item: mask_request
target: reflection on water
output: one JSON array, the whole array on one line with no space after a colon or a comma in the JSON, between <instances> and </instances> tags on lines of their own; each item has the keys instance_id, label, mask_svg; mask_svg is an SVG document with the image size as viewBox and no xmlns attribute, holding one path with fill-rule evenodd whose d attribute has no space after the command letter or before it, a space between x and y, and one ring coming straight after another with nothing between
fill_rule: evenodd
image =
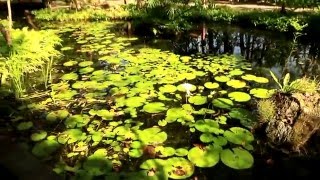
<instances>
[{"instance_id":1,"label":"reflection on water","mask_svg":"<svg viewBox=\"0 0 320 180\"><path fill-rule=\"evenodd\" d=\"M164 46L171 47L174 52L178 54L194 54L198 53L205 54L227 54L225 53L240 55L252 62L252 64L258 74L268 74L270 69L271 70L280 76L283 72L290 72L293 78L304 76L304 75L313 77L318 75L320 70L319 55L320 42L316 40L309 41L310 37L302 36L295 46L293 42L293 37L289 37L285 34L243 29L227 26L211 26L201 25L201 26L191 31L180 33L174 40L166 41L167 45L161 44L158 41L153 45L161 48ZM285 63L288 70L284 71Z\"/></svg>"}]
</instances>

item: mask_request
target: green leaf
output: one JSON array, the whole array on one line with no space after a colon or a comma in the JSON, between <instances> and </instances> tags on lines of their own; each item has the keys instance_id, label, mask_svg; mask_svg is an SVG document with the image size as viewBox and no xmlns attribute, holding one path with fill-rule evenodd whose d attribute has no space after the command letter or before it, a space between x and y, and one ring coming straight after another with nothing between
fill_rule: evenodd
<instances>
[{"instance_id":1,"label":"green leaf","mask_svg":"<svg viewBox=\"0 0 320 180\"><path fill-rule=\"evenodd\" d=\"M216 165L219 162L220 158L220 154L221 148L212 146L207 146L203 148L197 147L193 147L193 148L189 150L188 157L188 158L195 166L204 168L207 167L212 167Z\"/></svg>"},{"instance_id":2,"label":"green leaf","mask_svg":"<svg viewBox=\"0 0 320 180\"><path fill-rule=\"evenodd\" d=\"M200 140L201 142L206 143L212 142L214 140L214 136L212 134L208 133L203 133L202 135L201 133Z\"/></svg>"},{"instance_id":3,"label":"green leaf","mask_svg":"<svg viewBox=\"0 0 320 180\"><path fill-rule=\"evenodd\" d=\"M22 122L18 124L17 128L20 132L21 131L27 130L33 127L33 122L29 121L27 122Z\"/></svg>"},{"instance_id":4,"label":"green leaf","mask_svg":"<svg viewBox=\"0 0 320 180\"><path fill-rule=\"evenodd\" d=\"M32 152L34 155L40 158L44 158L49 156L56 151L59 147L59 143L57 141L53 140L45 140L40 142L39 142L33 147Z\"/></svg>"},{"instance_id":5,"label":"green leaf","mask_svg":"<svg viewBox=\"0 0 320 180\"><path fill-rule=\"evenodd\" d=\"M173 157L168 159L167 160L167 164L165 167L165 169L169 175L169 178L174 179L186 179L192 176L194 172L194 165L188 160L184 158L180 157ZM179 173L182 171L184 173Z\"/></svg>"},{"instance_id":6,"label":"green leaf","mask_svg":"<svg viewBox=\"0 0 320 180\"><path fill-rule=\"evenodd\" d=\"M207 98L206 96L202 96L196 95L198 96L191 96L188 100L189 102L195 105L202 105L206 103L207 103Z\"/></svg>"},{"instance_id":7,"label":"green leaf","mask_svg":"<svg viewBox=\"0 0 320 180\"><path fill-rule=\"evenodd\" d=\"M31 136L31 140L34 141L39 141L45 139L47 135L47 132L42 130L43 131L36 132L38 133L33 133Z\"/></svg>"},{"instance_id":8,"label":"green leaf","mask_svg":"<svg viewBox=\"0 0 320 180\"><path fill-rule=\"evenodd\" d=\"M271 75L274 80L278 85L281 89L283 88L281 84L278 79L272 71L271 70L269 71Z\"/></svg>"},{"instance_id":9,"label":"green leaf","mask_svg":"<svg viewBox=\"0 0 320 180\"><path fill-rule=\"evenodd\" d=\"M284 78L283 83L283 87L287 87L289 85L290 77L290 73L287 73Z\"/></svg>"},{"instance_id":10,"label":"green leaf","mask_svg":"<svg viewBox=\"0 0 320 180\"><path fill-rule=\"evenodd\" d=\"M244 92L232 92L228 94L228 97L232 100L239 102L246 102L250 100L251 98L252 97L248 94Z\"/></svg>"},{"instance_id":11,"label":"green leaf","mask_svg":"<svg viewBox=\"0 0 320 180\"><path fill-rule=\"evenodd\" d=\"M252 167L254 162L254 158L253 157L248 151L241 148L233 148L232 151L229 149L224 149L221 153L221 161L226 165L231 168L239 170L242 169L247 169Z\"/></svg>"},{"instance_id":12,"label":"green leaf","mask_svg":"<svg viewBox=\"0 0 320 180\"><path fill-rule=\"evenodd\" d=\"M143 109L145 112L152 113L159 113L166 110L167 108L164 106L166 105L160 102L151 102L153 103L149 103L145 105L144 105Z\"/></svg>"},{"instance_id":13,"label":"green leaf","mask_svg":"<svg viewBox=\"0 0 320 180\"><path fill-rule=\"evenodd\" d=\"M219 108L228 109L232 108L234 105L232 100L224 98L218 98L216 99L215 99L212 101L213 105L214 106Z\"/></svg>"}]
</instances>

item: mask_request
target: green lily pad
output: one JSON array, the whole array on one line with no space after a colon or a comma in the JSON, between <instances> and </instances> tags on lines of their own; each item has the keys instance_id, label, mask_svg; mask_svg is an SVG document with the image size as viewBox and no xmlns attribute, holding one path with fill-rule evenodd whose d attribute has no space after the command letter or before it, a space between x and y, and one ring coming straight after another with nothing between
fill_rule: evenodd
<instances>
[{"instance_id":1,"label":"green lily pad","mask_svg":"<svg viewBox=\"0 0 320 180\"><path fill-rule=\"evenodd\" d=\"M231 76L236 76L241 75L245 72L239 69L235 69L229 72L230 77Z\"/></svg>"},{"instance_id":2,"label":"green lily pad","mask_svg":"<svg viewBox=\"0 0 320 180\"><path fill-rule=\"evenodd\" d=\"M219 108L228 109L232 108L234 105L232 100L224 98L218 98L216 99L215 99L212 101L213 105L214 106Z\"/></svg>"},{"instance_id":3,"label":"green lily pad","mask_svg":"<svg viewBox=\"0 0 320 180\"><path fill-rule=\"evenodd\" d=\"M167 160L159 159L149 159L145 161L140 165L141 170L142 169L146 169L147 170L154 169L163 168L163 166L165 166L167 162L165 161Z\"/></svg>"},{"instance_id":4,"label":"green lily pad","mask_svg":"<svg viewBox=\"0 0 320 180\"><path fill-rule=\"evenodd\" d=\"M274 94L275 90L269 90L261 88L253 88L255 89L251 89L249 93L253 95L254 97L261 98L269 98Z\"/></svg>"},{"instance_id":5,"label":"green lily pad","mask_svg":"<svg viewBox=\"0 0 320 180\"><path fill-rule=\"evenodd\" d=\"M97 150L93 155L89 156L83 164L83 168L90 174L94 176L98 176L106 174L112 170L112 163L111 161L107 159L106 155L107 154L102 151Z\"/></svg>"},{"instance_id":6,"label":"green lily pad","mask_svg":"<svg viewBox=\"0 0 320 180\"><path fill-rule=\"evenodd\" d=\"M175 155L180 156L187 156L189 151L187 149L183 148L178 148L177 150L176 148Z\"/></svg>"},{"instance_id":7,"label":"green lily pad","mask_svg":"<svg viewBox=\"0 0 320 180\"><path fill-rule=\"evenodd\" d=\"M58 118L56 113L55 112L51 112L46 115L46 120L50 122L55 122Z\"/></svg>"},{"instance_id":8,"label":"green lily pad","mask_svg":"<svg viewBox=\"0 0 320 180\"><path fill-rule=\"evenodd\" d=\"M159 158L160 157L166 157L173 156L175 153L175 149L171 147L169 147L157 146L155 149L156 152L160 152Z\"/></svg>"},{"instance_id":9,"label":"green lily pad","mask_svg":"<svg viewBox=\"0 0 320 180\"><path fill-rule=\"evenodd\" d=\"M215 89L219 87L219 84L214 82L215 83L210 82L206 82L204 85L206 88L211 89Z\"/></svg>"},{"instance_id":10,"label":"green lily pad","mask_svg":"<svg viewBox=\"0 0 320 180\"><path fill-rule=\"evenodd\" d=\"M33 127L33 122L29 121L27 122L22 122L17 125L17 129L20 131L28 130L29 129Z\"/></svg>"},{"instance_id":11,"label":"green lily pad","mask_svg":"<svg viewBox=\"0 0 320 180\"><path fill-rule=\"evenodd\" d=\"M58 138L58 142L62 144L66 144L66 143L70 144L78 141L83 140L87 137L86 136L80 129L69 129L63 132L64 133L59 134Z\"/></svg>"},{"instance_id":12,"label":"green lily pad","mask_svg":"<svg viewBox=\"0 0 320 180\"><path fill-rule=\"evenodd\" d=\"M219 128L219 123L216 121L210 119L206 119L204 120L200 120L196 121L195 126L196 129L201 132L206 133L211 133L220 134L224 132L223 130Z\"/></svg>"},{"instance_id":13,"label":"green lily pad","mask_svg":"<svg viewBox=\"0 0 320 180\"><path fill-rule=\"evenodd\" d=\"M40 158L44 158L49 156L53 153L58 149L60 145L59 144L56 140L43 140L43 141L36 143L34 147L32 149L32 153L36 156Z\"/></svg>"},{"instance_id":14,"label":"green lily pad","mask_svg":"<svg viewBox=\"0 0 320 180\"><path fill-rule=\"evenodd\" d=\"M64 123L65 124L67 128L83 127L85 126L89 123L90 119L88 115L84 114L77 114L79 115L74 115L67 118Z\"/></svg>"},{"instance_id":15,"label":"green lily pad","mask_svg":"<svg viewBox=\"0 0 320 180\"><path fill-rule=\"evenodd\" d=\"M166 169L165 169L169 175L169 178L174 179L186 179L192 176L194 172L194 165L188 160L184 158L180 157L175 157L167 159L166 164L167 162Z\"/></svg>"},{"instance_id":16,"label":"green lily pad","mask_svg":"<svg viewBox=\"0 0 320 180\"><path fill-rule=\"evenodd\" d=\"M71 60L73 61L68 61L63 64L63 66L68 67L74 66L78 64L78 63L79 62L75 61Z\"/></svg>"},{"instance_id":17,"label":"green lily pad","mask_svg":"<svg viewBox=\"0 0 320 180\"><path fill-rule=\"evenodd\" d=\"M141 149L131 149L128 154L130 157L135 158L140 158L143 154L143 150Z\"/></svg>"},{"instance_id":18,"label":"green lily pad","mask_svg":"<svg viewBox=\"0 0 320 180\"><path fill-rule=\"evenodd\" d=\"M83 67L85 68L81 68L79 71L80 74L88 74L94 71L94 68L90 67Z\"/></svg>"},{"instance_id":19,"label":"green lily pad","mask_svg":"<svg viewBox=\"0 0 320 180\"><path fill-rule=\"evenodd\" d=\"M226 84L231 87L236 88L242 88L246 86L246 83L243 81L237 80L231 79L233 80L228 81Z\"/></svg>"},{"instance_id":20,"label":"green lily pad","mask_svg":"<svg viewBox=\"0 0 320 180\"><path fill-rule=\"evenodd\" d=\"M254 138L253 134L249 131L243 128L239 127L233 127L226 131L224 133L224 137L230 142L238 145L242 145L244 146L251 143L254 139Z\"/></svg>"},{"instance_id":21,"label":"green lily pad","mask_svg":"<svg viewBox=\"0 0 320 180\"><path fill-rule=\"evenodd\" d=\"M177 86L177 90L181 91L182 92L187 92L188 91L192 92L196 90L197 89L196 86L188 83L183 83L185 84L181 84Z\"/></svg>"},{"instance_id":22,"label":"green lily pad","mask_svg":"<svg viewBox=\"0 0 320 180\"><path fill-rule=\"evenodd\" d=\"M231 79L229 77L225 76L216 76L214 79L219 82L227 82Z\"/></svg>"},{"instance_id":23,"label":"green lily pad","mask_svg":"<svg viewBox=\"0 0 320 180\"><path fill-rule=\"evenodd\" d=\"M33 133L31 136L31 140L34 141L40 141L46 138L47 134L47 132L42 130L36 133Z\"/></svg>"},{"instance_id":24,"label":"green lily pad","mask_svg":"<svg viewBox=\"0 0 320 180\"><path fill-rule=\"evenodd\" d=\"M172 93L176 91L177 89L177 87L173 85L165 85L159 88L160 92L167 93Z\"/></svg>"},{"instance_id":25,"label":"green lily pad","mask_svg":"<svg viewBox=\"0 0 320 180\"><path fill-rule=\"evenodd\" d=\"M232 92L228 94L228 97L232 100L239 102L246 102L250 100L251 98L252 97L248 94L244 92Z\"/></svg>"},{"instance_id":26,"label":"green lily pad","mask_svg":"<svg viewBox=\"0 0 320 180\"><path fill-rule=\"evenodd\" d=\"M139 139L142 143L142 144L149 145L156 144L160 144L166 141L167 139L167 133L165 132L161 132L161 129L157 127L151 127L153 128L149 128L142 130L144 131L138 131L138 135Z\"/></svg>"},{"instance_id":27,"label":"green lily pad","mask_svg":"<svg viewBox=\"0 0 320 180\"><path fill-rule=\"evenodd\" d=\"M221 147L227 145L227 139L225 137L221 136L216 136L218 137L213 137L213 141L215 145L217 145Z\"/></svg>"},{"instance_id":28,"label":"green lily pad","mask_svg":"<svg viewBox=\"0 0 320 180\"><path fill-rule=\"evenodd\" d=\"M107 109L101 109L103 110L99 110L95 113L102 118L104 120L112 120L115 115L115 113L111 111L105 110Z\"/></svg>"},{"instance_id":29,"label":"green lily pad","mask_svg":"<svg viewBox=\"0 0 320 180\"><path fill-rule=\"evenodd\" d=\"M166 105L160 102L151 102L153 103L149 103L143 106L143 110L146 112L151 113L159 113L166 110L167 108L164 106Z\"/></svg>"},{"instance_id":30,"label":"green lily pad","mask_svg":"<svg viewBox=\"0 0 320 180\"><path fill-rule=\"evenodd\" d=\"M78 74L74 73L67 73L69 74L65 74L60 78L65 81L73 80L77 80L78 78Z\"/></svg>"},{"instance_id":31,"label":"green lily pad","mask_svg":"<svg viewBox=\"0 0 320 180\"><path fill-rule=\"evenodd\" d=\"M220 158L220 154L221 148L215 147L211 145L203 148L197 147L193 147L193 148L189 150L188 157L189 160L198 167L204 167L202 168L208 167L212 167L216 165L219 162Z\"/></svg>"},{"instance_id":32,"label":"green lily pad","mask_svg":"<svg viewBox=\"0 0 320 180\"><path fill-rule=\"evenodd\" d=\"M129 107L134 107L132 108L136 107L139 107L143 105L146 101L146 99L142 97L131 97L125 100L125 105Z\"/></svg>"},{"instance_id":33,"label":"green lily pad","mask_svg":"<svg viewBox=\"0 0 320 180\"><path fill-rule=\"evenodd\" d=\"M91 66L93 63L92 61L82 61L84 62L80 62L78 65L78 66L83 67Z\"/></svg>"},{"instance_id":34,"label":"green lily pad","mask_svg":"<svg viewBox=\"0 0 320 180\"><path fill-rule=\"evenodd\" d=\"M262 77L258 77L254 75L248 74L245 75L240 77L243 79L249 81L254 81L258 83L267 83L270 81L266 78Z\"/></svg>"},{"instance_id":35,"label":"green lily pad","mask_svg":"<svg viewBox=\"0 0 320 180\"><path fill-rule=\"evenodd\" d=\"M213 141L214 140L214 136L212 134L208 133L203 133L200 137L200 141L204 143L208 143Z\"/></svg>"},{"instance_id":36,"label":"green lily pad","mask_svg":"<svg viewBox=\"0 0 320 180\"><path fill-rule=\"evenodd\" d=\"M202 105L206 103L207 101L207 97L206 96L202 96L196 95L198 96L191 96L188 100L189 102L195 105Z\"/></svg>"},{"instance_id":37,"label":"green lily pad","mask_svg":"<svg viewBox=\"0 0 320 180\"><path fill-rule=\"evenodd\" d=\"M171 108L167 111L165 121L168 121L166 122L171 123L177 120L186 121L194 121L194 117L190 114L193 112L188 112L186 109L182 108Z\"/></svg>"},{"instance_id":38,"label":"green lily pad","mask_svg":"<svg viewBox=\"0 0 320 180\"><path fill-rule=\"evenodd\" d=\"M248 151L241 148L233 148L232 150L228 149L224 149L221 153L221 161L227 166L231 168L239 170L242 169L247 169L252 167L254 162L254 158L253 157Z\"/></svg>"}]
</instances>

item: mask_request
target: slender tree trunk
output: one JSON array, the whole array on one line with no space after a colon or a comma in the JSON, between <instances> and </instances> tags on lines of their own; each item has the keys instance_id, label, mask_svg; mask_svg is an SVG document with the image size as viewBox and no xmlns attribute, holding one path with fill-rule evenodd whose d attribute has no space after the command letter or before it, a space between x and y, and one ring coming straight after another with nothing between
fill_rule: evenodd
<instances>
[{"instance_id":1,"label":"slender tree trunk","mask_svg":"<svg viewBox=\"0 0 320 180\"><path fill-rule=\"evenodd\" d=\"M8 30L11 31L12 27L12 15L11 8L11 4L10 0L7 0L8 15Z\"/></svg>"},{"instance_id":2,"label":"slender tree trunk","mask_svg":"<svg viewBox=\"0 0 320 180\"><path fill-rule=\"evenodd\" d=\"M285 4L285 2L282 2L281 9L281 11L280 12L284 14L286 13Z\"/></svg>"},{"instance_id":3,"label":"slender tree trunk","mask_svg":"<svg viewBox=\"0 0 320 180\"><path fill-rule=\"evenodd\" d=\"M142 0L137 0L137 2L136 7L140 9L141 7L142 9Z\"/></svg>"}]
</instances>

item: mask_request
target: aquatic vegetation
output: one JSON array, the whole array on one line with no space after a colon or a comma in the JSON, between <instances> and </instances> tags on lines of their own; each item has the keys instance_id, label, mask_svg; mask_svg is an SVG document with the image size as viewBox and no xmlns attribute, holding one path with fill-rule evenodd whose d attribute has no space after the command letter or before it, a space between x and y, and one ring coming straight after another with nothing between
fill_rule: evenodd
<instances>
[{"instance_id":1,"label":"aquatic vegetation","mask_svg":"<svg viewBox=\"0 0 320 180\"><path fill-rule=\"evenodd\" d=\"M53 60L61 54L54 48L60 44L61 40L53 31L49 30L35 31L32 30L30 31L25 28L22 29L16 29L12 30L12 42L10 48L7 44L5 39L1 35L0 40L1 47L0 50L0 68L1 66L0 72L2 75L2 83L6 83L10 85L17 98L20 97L28 90L26 79L26 75L38 72L42 72L42 81L47 89L47 85L51 79L51 75Z\"/></svg>"},{"instance_id":2,"label":"aquatic vegetation","mask_svg":"<svg viewBox=\"0 0 320 180\"><path fill-rule=\"evenodd\" d=\"M168 51L146 47L137 49L129 46L137 38L129 38L119 37L109 31L111 23L88 23L90 24L70 26L68 31L52 24L50 28L57 30L61 34L68 33L69 40L77 44L77 53L81 55L89 52L94 55L89 58L75 58L66 57L58 64L63 73L57 75L48 97L37 100L27 107L40 114L33 119L14 122L17 128L30 133L30 141L36 144L32 153L41 158L51 157L53 161L57 163L55 171L62 174L67 172L76 178L115 177L130 179L155 179L159 178L183 179L191 177L194 173L196 167L212 167L221 162L234 169L244 169L252 166L253 161L248 154L253 150L253 135L247 130L241 127L248 127L255 120L246 109L246 105L255 95L268 90L264 89L258 89L260 83L267 83L266 79L249 74L251 65L241 57L224 55L220 56L181 56ZM133 162L133 172L126 172L127 162ZM243 162L236 162L237 156L245 155ZM26 109L19 109L20 116L25 117ZM224 157L232 152L232 158Z\"/></svg>"},{"instance_id":3,"label":"aquatic vegetation","mask_svg":"<svg viewBox=\"0 0 320 180\"><path fill-rule=\"evenodd\" d=\"M274 119L274 118L276 114L276 106L274 101L270 99L263 99L259 101L258 101L257 105L258 111L261 121L267 122L268 121Z\"/></svg>"}]
</instances>

